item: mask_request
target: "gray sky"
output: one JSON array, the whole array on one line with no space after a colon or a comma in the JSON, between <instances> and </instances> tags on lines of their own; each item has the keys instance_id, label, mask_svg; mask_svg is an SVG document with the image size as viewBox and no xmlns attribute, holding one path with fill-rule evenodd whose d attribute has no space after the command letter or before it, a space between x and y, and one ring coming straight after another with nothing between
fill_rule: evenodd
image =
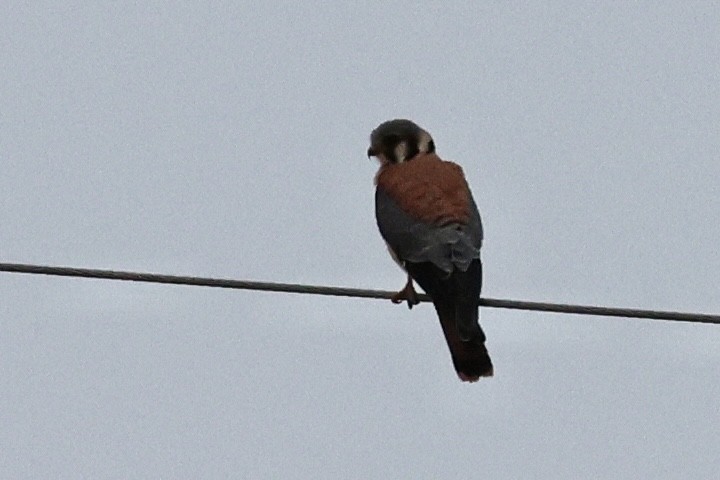
<instances>
[{"instance_id":1,"label":"gray sky","mask_svg":"<svg viewBox=\"0 0 720 480\"><path fill-rule=\"evenodd\" d=\"M486 227L484 296L720 313L720 8L715 2L463 2L216 2L211 4L112 2L2 2L0 8L0 261L35 263L389 289L402 287L404 276L390 259L373 222L373 179L377 165L365 159L369 131L386 118L409 117L433 133L441 156L463 164ZM0 475L4 478L364 478L712 479L720 469L720 327L483 309L481 315L497 377L470 386L457 381L434 311L427 304L411 311L387 302L0 274Z\"/></svg>"}]
</instances>

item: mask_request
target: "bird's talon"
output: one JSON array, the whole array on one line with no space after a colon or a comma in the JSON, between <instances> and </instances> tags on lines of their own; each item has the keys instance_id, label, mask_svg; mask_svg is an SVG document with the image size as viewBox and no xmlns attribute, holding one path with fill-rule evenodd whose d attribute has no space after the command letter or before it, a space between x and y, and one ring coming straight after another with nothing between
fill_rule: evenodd
<instances>
[{"instance_id":1,"label":"bird's talon","mask_svg":"<svg viewBox=\"0 0 720 480\"><path fill-rule=\"evenodd\" d=\"M398 292L391 297L391 301L395 304L399 304L403 302L403 301L407 302L408 308L412 309L414 305L420 304L416 291L414 289L411 279L408 279L408 282L403 289Z\"/></svg>"}]
</instances>

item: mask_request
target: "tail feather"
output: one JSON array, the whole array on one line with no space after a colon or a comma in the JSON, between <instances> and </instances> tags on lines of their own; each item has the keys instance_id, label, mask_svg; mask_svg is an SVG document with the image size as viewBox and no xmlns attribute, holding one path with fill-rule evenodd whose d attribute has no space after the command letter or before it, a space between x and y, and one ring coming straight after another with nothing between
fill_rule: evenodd
<instances>
[{"instance_id":1,"label":"tail feather","mask_svg":"<svg viewBox=\"0 0 720 480\"><path fill-rule=\"evenodd\" d=\"M467 341L462 340L458 331L454 304L439 301L434 303L452 359L456 371L461 381L475 382L481 377L492 377L494 372L492 362L484 343L484 333L478 328L482 336L477 336Z\"/></svg>"},{"instance_id":2,"label":"tail feather","mask_svg":"<svg viewBox=\"0 0 720 480\"><path fill-rule=\"evenodd\" d=\"M431 297L439 318L446 341L449 348L456 372L462 381L475 382L481 377L491 377L493 373L493 366L485 344L486 337L478 322L478 301L482 284L482 267L479 259L474 259L466 271L455 270L449 276L429 262L417 263L407 263L406 268L412 277Z\"/></svg>"},{"instance_id":3,"label":"tail feather","mask_svg":"<svg viewBox=\"0 0 720 480\"><path fill-rule=\"evenodd\" d=\"M448 277L450 296L453 300L455 307L455 318L460 337L465 341L470 341L474 339L484 342L486 338L479 324L479 311L478 302L482 286L482 264L478 258L470 263L466 271L456 270Z\"/></svg>"}]
</instances>

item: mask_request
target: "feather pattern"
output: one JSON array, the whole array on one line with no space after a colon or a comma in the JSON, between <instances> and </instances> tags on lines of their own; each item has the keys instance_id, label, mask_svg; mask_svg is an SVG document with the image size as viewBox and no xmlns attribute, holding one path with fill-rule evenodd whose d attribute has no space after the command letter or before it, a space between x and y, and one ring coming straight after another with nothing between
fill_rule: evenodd
<instances>
[{"instance_id":1,"label":"feather pattern","mask_svg":"<svg viewBox=\"0 0 720 480\"><path fill-rule=\"evenodd\" d=\"M377 225L393 257L432 299L457 373L461 380L473 382L484 376L493 376L493 366L485 345L485 335L478 322L479 312L478 301L482 284L482 268L480 253L483 240L483 228L479 213L462 170L457 164L443 160L434 153L434 144L429 134L408 120L395 120L384 123L373 132L368 154L377 156L381 163L376 179L375 205ZM412 306L408 291L414 294L411 280L392 300L397 303L405 299ZM411 158L405 158L410 145L415 152ZM401 146L405 151L401 156L397 151ZM421 137L427 137L425 142L418 142Z\"/></svg>"}]
</instances>

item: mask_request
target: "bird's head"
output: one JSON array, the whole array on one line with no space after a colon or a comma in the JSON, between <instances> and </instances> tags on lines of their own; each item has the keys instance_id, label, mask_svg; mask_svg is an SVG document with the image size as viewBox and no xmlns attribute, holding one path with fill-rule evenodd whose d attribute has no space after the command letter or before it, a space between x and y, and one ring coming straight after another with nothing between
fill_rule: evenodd
<instances>
[{"instance_id":1,"label":"bird's head","mask_svg":"<svg viewBox=\"0 0 720 480\"><path fill-rule=\"evenodd\" d=\"M429 133L410 120L402 119L394 119L383 123L373 130L370 136L370 146L367 152L368 157L376 157L382 164L399 163L410 160L418 154L427 153L434 153L435 149L434 141Z\"/></svg>"}]
</instances>

